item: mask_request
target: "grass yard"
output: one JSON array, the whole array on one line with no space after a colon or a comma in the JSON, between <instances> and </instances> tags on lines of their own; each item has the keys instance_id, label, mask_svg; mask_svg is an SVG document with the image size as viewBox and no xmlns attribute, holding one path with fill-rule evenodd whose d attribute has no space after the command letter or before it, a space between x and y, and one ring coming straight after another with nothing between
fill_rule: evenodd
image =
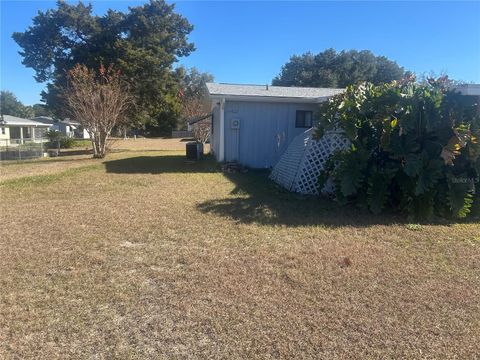
<instances>
[{"instance_id":1,"label":"grass yard","mask_svg":"<svg viewBox=\"0 0 480 360\"><path fill-rule=\"evenodd\" d=\"M473 359L480 354L480 227L479 223L437 224L409 224L395 217L376 217L336 206L333 202L299 197L282 191L269 182L265 173L223 174L211 158L195 164L184 161L184 143L174 140L146 140L116 142L116 151L103 161L78 156L0 165L0 359L116 358L121 359L195 358L416 358Z\"/></svg>"}]
</instances>

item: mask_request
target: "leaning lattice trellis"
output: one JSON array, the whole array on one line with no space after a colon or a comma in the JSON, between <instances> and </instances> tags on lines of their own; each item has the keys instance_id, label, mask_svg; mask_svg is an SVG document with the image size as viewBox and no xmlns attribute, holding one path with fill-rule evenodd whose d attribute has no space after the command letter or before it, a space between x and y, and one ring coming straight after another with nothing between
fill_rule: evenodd
<instances>
[{"instance_id":1,"label":"leaning lattice trellis","mask_svg":"<svg viewBox=\"0 0 480 360\"><path fill-rule=\"evenodd\" d=\"M338 150L346 149L349 145L349 141L344 137L340 131L331 131L326 133L319 141L312 138L314 129L309 129L294 139L273 169L270 178L282 186L291 191L306 194L318 194L318 178L326 162L331 155ZM331 182L322 189L322 193L331 193L333 189Z\"/></svg>"}]
</instances>

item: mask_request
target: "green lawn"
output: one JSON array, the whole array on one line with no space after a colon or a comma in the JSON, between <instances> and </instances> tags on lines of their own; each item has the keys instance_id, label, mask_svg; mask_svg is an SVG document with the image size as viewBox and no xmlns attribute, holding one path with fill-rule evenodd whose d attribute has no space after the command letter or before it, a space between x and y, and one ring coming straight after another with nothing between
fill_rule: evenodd
<instances>
[{"instance_id":1,"label":"green lawn","mask_svg":"<svg viewBox=\"0 0 480 360\"><path fill-rule=\"evenodd\" d=\"M0 167L0 358L14 359L117 358L123 359L194 358L473 358L480 353L480 227L478 223L409 224L399 217L388 216L375 217L328 201L298 196L279 189L267 179L267 173L223 174L211 158L198 163L186 162L181 151L135 151L114 153L103 161L83 159L39 161Z\"/></svg>"}]
</instances>

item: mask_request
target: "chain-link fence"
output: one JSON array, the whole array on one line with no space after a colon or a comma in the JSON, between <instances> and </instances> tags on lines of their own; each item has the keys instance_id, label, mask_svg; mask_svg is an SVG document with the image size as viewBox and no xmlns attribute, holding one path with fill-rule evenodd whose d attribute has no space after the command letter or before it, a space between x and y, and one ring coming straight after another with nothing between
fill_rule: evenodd
<instances>
[{"instance_id":1,"label":"chain-link fence","mask_svg":"<svg viewBox=\"0 0 480 360\"><path fill-rule=\"evenodd\" d=\"M0 161L9 160L24 160L43 157L45 152L44 145L48 140L41 138L29 139L31 138L25 138L23 139L0 139Z\"/></svg>"}]
</instances>

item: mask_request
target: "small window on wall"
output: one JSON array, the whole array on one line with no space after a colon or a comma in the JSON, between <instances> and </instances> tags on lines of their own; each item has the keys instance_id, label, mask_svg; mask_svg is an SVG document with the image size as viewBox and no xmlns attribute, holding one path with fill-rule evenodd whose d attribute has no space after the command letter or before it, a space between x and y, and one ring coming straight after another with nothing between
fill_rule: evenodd
<instances>
[{"instance_id":1,"label":"small window on wall","mask_svg":"<svg viewBox=\"0 0 480 360\"><path fill-rule=\"evenodd\" d=\"M1 127L1 134L4 135L6 134L5 127Z\"/></svg>"},{"instance_id":2,"label":"small window on wall","mask_svg":"<svg viewBox=\"0 0 480 360\"><path fill-rule=\"evenodd\" d=\"M296 120L295 127L298 128L310 128L313 126L313 122L312 118L313 116L312 111L308 111L298 110L296 113Z\"/></svg>"}]
</instances>

